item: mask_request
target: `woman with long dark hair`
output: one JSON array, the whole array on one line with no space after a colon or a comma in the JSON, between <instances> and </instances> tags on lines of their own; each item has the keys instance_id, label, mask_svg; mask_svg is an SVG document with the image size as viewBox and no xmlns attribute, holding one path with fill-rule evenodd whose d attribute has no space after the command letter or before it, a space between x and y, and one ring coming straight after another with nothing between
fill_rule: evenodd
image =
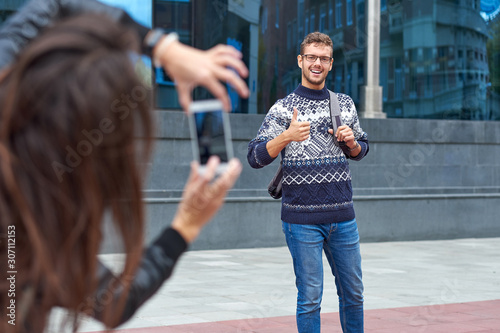
<instances>
[{"instance_id":1,"label":"woman with long dark hair","mask_svg":"<svg viewBox=\"0 0 500 333\"><path fill-rule=\"evenodd\" d=\"M0 76L0 236L0 268L2 275L13 270L14 283L6 277L0 280L0 306L8 312L0 322L1 332L40 332L44 330L50 310L57 306L67 309L73 315L73 329L77 329L79 312L100 319L107 327L114 327L128 319L141 304L153 294L170 275L177 259L221 206L227 191L231 188L241 172L240 162L233 159L227 172L213 180L218 161L210 159L207 173L202 176L197 172L197 164L193 163L190 177L186 185L182 201L172 223L147 249L143 251L144 211L141 190L145 161L149 158L153 128L149 90L135 72L130 59L130 52L139 52L138 35L104 16L85 15L62 21L47 29L29 44ZM98 259L98 252L102 239L102 222L107 213L111 216L121 238L126 258L122 273L115 277ZM136 98L125 108L111 107L124 95L131 94ZM7 261L9 253L15 253L15 260ZM14 244L8 236L14 233Z\"/></svg>"}]
</instances>

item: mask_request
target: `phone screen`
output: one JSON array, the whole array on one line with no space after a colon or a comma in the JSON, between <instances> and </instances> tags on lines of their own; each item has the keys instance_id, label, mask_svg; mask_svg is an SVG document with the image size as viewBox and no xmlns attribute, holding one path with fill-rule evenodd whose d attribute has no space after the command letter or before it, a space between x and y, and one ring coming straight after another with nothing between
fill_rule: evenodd
<instances>
[{"instance_id":1,"label":"phone screen","mask_svg":"<svg viewBox=\"0 0 500 333\"><path fill-rule=\"evenodd\" d=\"M205 172L205 166L211 156L219 156L220 162L215 171L218 175L226 170L229 161L233 156L233 152L228 113L224 112L222 104L219 100L214 99L212 100L204 100L192 102L189 108L189 116L190 130L193 147L194 157L200 164L199 173Z\"/></svg>"},{"instance_id":2,"label":"phone screen","mask_svg":"<svg viewBox=\"0 0 500 333\"><path fill-rule=\"evenodd\" d=\"M227 163L228 161L227 140L224 123L224 114L222 110L214 110L216 111L197 112L193 114L196 131L197 141L198 146L199 160L201 164L206 164L210 156L215 155L219 157L222 163Z\"/></svg>"}]
</instances>

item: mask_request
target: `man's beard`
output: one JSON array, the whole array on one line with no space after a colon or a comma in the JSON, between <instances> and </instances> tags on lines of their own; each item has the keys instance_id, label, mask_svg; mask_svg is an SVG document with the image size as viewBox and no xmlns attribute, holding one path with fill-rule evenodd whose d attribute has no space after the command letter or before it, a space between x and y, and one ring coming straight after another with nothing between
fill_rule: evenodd
<instances>
[{"instance_id":1,"label":"man's beard","mask_svg":"<svg viewBox=\"0 0 500 333\"><path fill-rule=\"evenodd\" d=\"M311 84L314 85L321 85L325 82L327 75L324 75L323 71L322 74L322 75L316 79L315 80L312 76L312 71L310 70L309 69L307 73L305 73L304 69L302 72L303 77Z\"/></svg>"}]
</instances>

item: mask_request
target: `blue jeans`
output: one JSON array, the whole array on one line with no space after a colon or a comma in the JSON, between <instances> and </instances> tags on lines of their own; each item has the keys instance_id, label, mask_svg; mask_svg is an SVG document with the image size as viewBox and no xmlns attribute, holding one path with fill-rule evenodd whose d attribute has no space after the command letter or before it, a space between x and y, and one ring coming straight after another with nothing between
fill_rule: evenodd
<instances>
[{"instance_id":1,"label":"blue jeans","mask_svg":"<svg viewBox=\"0 0 500 333\"><path fill-rule=\"evenodd\" d=\"M282 222L283 231L286 237L286 241L292 257L298 292L296 319L299 333L319 333L321 329L320 313L323 290L323 270L322 251L324 250L334 276L339 300L339 314L343 332L355 333L363 332L363 289L359 237L356 220L346 222L312 225L293 224Z\"/></svg>"}]
</instances>

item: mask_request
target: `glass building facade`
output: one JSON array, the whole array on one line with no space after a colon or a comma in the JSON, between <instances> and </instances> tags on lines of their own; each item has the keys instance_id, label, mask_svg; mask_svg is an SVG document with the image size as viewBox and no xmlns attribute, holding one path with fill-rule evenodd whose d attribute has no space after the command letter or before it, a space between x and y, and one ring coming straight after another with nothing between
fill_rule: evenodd
<instances>
[{"instance_id":1,"label":"glass building facade","mask_svg":"<svg viewBox=\"0 0 500 333\"><path fill-rule=\"evenodd\" d=\"M300 42L307 33L317 31L327 33L334 42L334 67L327 79L327 85L330 89L348 94L359 104L361 88L365 83L366 19L366 0L125 0L102 0L107 3L122 7L143 24L177 32L182 42L205 50L217 44L230 44L240 50L250 71L247 81L251 91L250 99L241 99L229 87L234 113L266 113L276 100L293 91L300 82L301 76L297 63ZM379 84L383 89L383 110L390 118L417 118L483 120L500 120L500 0L380 0L380 65ZM162 69L154 69L154 81L156 88L156 104L159 109L178 110L179 106L174 84ZM0 23L26 1L2 0L0 4ZM199 87L194 93L194 99L210 98L209 92Z\"/></svg>"}]
</instances>

